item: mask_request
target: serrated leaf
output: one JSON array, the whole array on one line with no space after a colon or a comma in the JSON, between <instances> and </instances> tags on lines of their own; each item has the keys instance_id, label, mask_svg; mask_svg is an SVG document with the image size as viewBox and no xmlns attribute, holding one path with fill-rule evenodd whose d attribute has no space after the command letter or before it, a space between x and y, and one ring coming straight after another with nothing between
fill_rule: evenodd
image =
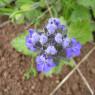
<instances>
[{"instance_id":1,"label":"serrated leaf","mask_svg":"<svg viewBox=\"0 0 95 95\"><path fill-rule=\"evenodd\" d=\"M85 20L90 21L91 19L91 17L88 9L82 6L78 6L80 5L76 6L72 12L72 13L70 17L71 24L73 22Z\"/></svg>"},{"instance_id":2,"label":"serrated leaf","mask_svg":"<svg viewBox=\"0 0 95 95\"><path fill-rule=\"evenodd\" d=\"M68 35L70 38L76 38L81 44L85 44L87 42L92 40L92 33L91 29L92 31L91 27L91 23L90 25L89 21L85 21L81 20L83 21L79 21L71 23L69 27L68 28L68 32L69 30Z\"/></svg>"},{"instance_id":3,"label":"serrated leaf","mask_svg":"<svg viewBox=\"0 0 95 95\"><path fill-rule=\"evenodd\" d=\"M34 57L36 57L37 53L31 51L26 47L25 42L25 38L27 34L28 36L28 32L26 31L24 32L20 35L14 39L13 39L11 43L12 47L14 47L17 51L22 53L22 54Z\"/></svg>"}]
</instances>

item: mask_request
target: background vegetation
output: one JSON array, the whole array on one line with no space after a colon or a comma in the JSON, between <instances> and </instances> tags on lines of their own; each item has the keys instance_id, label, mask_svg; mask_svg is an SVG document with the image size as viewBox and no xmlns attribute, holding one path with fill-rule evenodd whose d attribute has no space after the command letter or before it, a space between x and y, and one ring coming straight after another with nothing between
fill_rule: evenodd
<instances>
[{"instance_id":1,"label":"background vegetation","mask_svg":"<svg viewBox=\"0 0 95 95\"><path fill-rule=\"evenodd\" d=\"M83 44L87 42L92 40L92 31L94 31L95 29L95 0L47 0L48 3L51 9L53 16L56 17L60 18L63 23L67 25L68 25L69 36L71 37L75 37L78 40ZM42 19L36 19L41 15L46 11L47 11L47 7L46 0L0 0L0 15L7 15L11 21L16 23L18 24L29 23L40 24L40 23ZM42 18L51 17L46 15Z\"/></svg>"}]
</instances>

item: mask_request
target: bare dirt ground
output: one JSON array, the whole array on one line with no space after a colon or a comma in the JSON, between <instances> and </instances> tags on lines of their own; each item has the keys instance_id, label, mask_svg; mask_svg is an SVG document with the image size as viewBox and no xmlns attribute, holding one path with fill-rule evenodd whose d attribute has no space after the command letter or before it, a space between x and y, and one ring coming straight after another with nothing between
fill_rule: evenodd
<instances>
[{"instance_id":1,"label":"bare dirt ground","mask_svg":"<svg viewBox=\"0 0 95 95\"><path fill-rule=\"evenodd\" d=\"M30 60L32 59L28 57L23 55L20 53L16 52L16 50L11 47L10 43L12 39L18 35L23 32L24 25L22 26L15 25L11 24L7 24L7 25L1 28L0 29L0 95L49 95L49 94L60 82L71 70L71 68L66 66L64 66L60 75L54 75L53 77L49 78L43 77L39 74L36 78L32 77L28 80L24 80L23 76L25 71L27 70L30 65ZM55 94L56 95L91 95L89 91L85 85L81 78L77 72L78 71L76 71L63 86L59 89L58 90ZM90 56L80 67L80 69L83 73L89 83L94 91L95 91L95 50ZM76 58L76 61L79 62L93 46L89 43L83 47L82 52L80 57Z\"/></svg>"}]
</instances>

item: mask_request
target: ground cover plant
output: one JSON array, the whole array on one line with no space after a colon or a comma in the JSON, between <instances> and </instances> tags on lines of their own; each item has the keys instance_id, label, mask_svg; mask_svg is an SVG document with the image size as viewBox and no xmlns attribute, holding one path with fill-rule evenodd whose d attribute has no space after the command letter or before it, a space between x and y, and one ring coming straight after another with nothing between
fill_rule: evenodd
<instances>
[{"instance_id":1,"label":"ground cover plant","mask_svg":"<svg viewBox=\"0 0 95 95\"><path fill-rule=\"evenodd\" d=\"M87 3L85 0L81 0L81 2L78 0L57 0L59 1L54 0L50 1L50 2L47 0L26 0L0 0L0 14L3 15L8 15L12 22L19 23L17 24L26 23L30 23L30 25L33 24L40 25L42 19L35 19L37 18L45 12L49 12L47 10L46 1L47 1L49 5L53 16L56 17L61 18L61 21L63 21L65 25L66 23L68 26L69 35L71 38L74 37L79 41L81 42L79 43L85 44L87 42L92 40L92 32L95 31L95 26L94 28L95 22L95 11L94 13L95 7L95 0L87 0ZM46 15L46 17L44 16L46 19L47 17ZM56 1L56 3L54 2ZM48 16L49 18L49 15Z\"/></svg>"},{"instance_id":2,"label":"ground cover plant","mask_svg":"<svg viewBox=\"0 0 95 95\"><path fill-rule=\"evenodd\" d=\"M66 28L66 26L62 25L59 19L57 18L50 18L48 21L48 22L42 30L29 29L28 31L29 31L28 35L24 35L26 36L21 40L25 42L26 43L21 44L20 38L18 39L13 40L12 43L13 47L14 47L18 50L20 51L23 47L23 49L22 54L23 52L32 56L34 56L34 60L37 60L35 61L36 63L36 67L38 72L41 72L46 74L47 75L51 75L52 73L60 71L60 68L62 68L62 65L65 64L71 65L73 68L74 64L72 61L71 61L73 57L81 55L80 54L80 50L82 46L81 45L79 42L77 42L75 38L70 39L68 36L68 32ZM25 49L30 50L30 52L25 51ZM31 55L30 53L31 51ZM34 64L33 62L32 64ZM22 46L19 46L20 45Z\"/></svg>"},{"instance_id":3,"label":"ground cover plant","mask_svg":"<svg viewBox=\"0 0 95 95\"><path fill-rule=\"evenodd\" d=\"M68 0L66 1L62 0L62 1L60 0L60 2L59 3L56 3L60 5L59 6L63 7L61 8L59 8L59 12L56 8L55 9L56 5L55 3L55 7L54 5L53 8L49 7L52 8L50 9L51 11L50 15L54 16L55 17L59 16L60 20L60 21L58 22L63 23L63 27L65 27L64 31L66 31L61 35L59 32L58 37L62 37L59 39L63 41L63 35L68 36L66 43L69 43L70 45L69 39L70 41L73 37L74 38L82 44L82 45L89 41L92 41L93 40L92 35L93 30L94 32L94 28L93 26L95 23L91 21L94 19L94 10L93 12L94 5L90 4L92 5L86 6L83 4L79 3L79 1ZM24 50L26 47L25 45L25 48L20 48L22 49L18 48L22 46L16 45L19 44L20 38L19 36L17 40L16 38L12 43L13 47L14 47L19 51L23 52L23 54L30 55L32 54L32 52L30 53L30 51L26 49L26 51ZM46 33L47 31L59 31L61 29L62 31L61 27L60 29L55 28L57 29L55 30L56 29L52 30L54 29L52 28L56 26L51 25L51 27L49 24L45 26L43 30L42 30L39 32L44 31ZM48 37L45 33L42 37L47 41L44 43L48 42ZM23 38L22 38L23 44L25 44L25 41L23 41L26 37L27 33L25 33L24 35L23 33ZM32 46L30 45L31 46L27 48L34 49L33 51L34 51L35 51L36 47L37 46ZM64 63L68 63L73 64L74 60L72 63L72 61L66 62L66 61L68 61L65 57L65 62L62 62ZM38 44L42 46L43 47L40 47L41 48L45 48L46 50L46 47L44 47L43 46L42 42L38 43L34 43L36 44ZM54 14L52 9L53 9L57 10L56 11L56 15L55 12ZM57 54L57 51L55 47L51 47L56 51ZM30 30L33 31L37 31L35 32L39 31L39 29L37 30L33 29L35 30ZM33 39L32 39L32 34L30 34L31 37L29 37L33 40ZM33 52L34 57L35 56L37 55ZM37 41L38 40L40 40L40 37L38 37ZM90 14L90 9L92 12L92 14ZM38 34L34 34L37 36L38 36L40 35ZM34 70L33 68L33 72L37 72ZM46 2L43 3L48 3L49 5L48 1ZM79 50L81 47L82 46L79 46ZM30 44L32 44L34 44L31 42ZM50 73L51 74L53 71L50 72ZM64 9L63 10L61 9L63 8ZM60 13L60 15L57 14ZM48 24L50 22L49 20ZM60 26L59 24L58 28ZM62 2L62 4L60 3L61 2ZM36 38L34 37L35 40ZM60 65L59 68L61 67ZM93 3L94 4L94 0ZM52 37L54 37L53 35ZM28 37L27 39L29 39ZM50 46L52 46L51 44ZM59 48L58 46L57 48ZM29 53L27 53L28 51ZM79 51L78 53L80 53ZM73 55L72 53L71 55ZM55 60L57 61L59 60ZM60 62L56 62L58 63ZM52 6L52 3L51 4ZM61 16L62 15L64 16ZM29 42L28 44L29 45ZM39 48L39 45L38 47ZM50 47L49 48L50 50ZM47 49L48 51L48 48Z\"/></svg>"}]
</instances>

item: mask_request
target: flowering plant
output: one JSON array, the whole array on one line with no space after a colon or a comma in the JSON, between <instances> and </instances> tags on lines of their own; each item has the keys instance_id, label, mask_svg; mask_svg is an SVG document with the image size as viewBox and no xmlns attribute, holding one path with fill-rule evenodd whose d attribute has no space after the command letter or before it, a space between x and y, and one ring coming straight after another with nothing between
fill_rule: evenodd
<instances>
[{"instance_id":1,"label":"flowering plant","mask_svg":"<svg viewBox=\"0 0 95 95\"><path fill-rule=\"evenodd\" d=\"M57 72L60 71L60 67L61 69L63 64L67 64L71 66L75 66L74 65L71 61L73 58L74 57L79 56L80 54L81 44L78 42L77 42L75 38L70 38L68 37L68 33L67 29L65 25L61 24L60 20L57 18L50 18L48 21L48 22L45 26L42 31L37 30L33 29L29 29L28 32L28 34L24 36L24 46L25 46L27 50L26 52L29 52L31 56L32 53L32 55L35 60L36 69L37 71L45 74L46 75L52 75L52 74ZM14 44L14 41L13 42Z\"/></svg>"}]
</instances>

